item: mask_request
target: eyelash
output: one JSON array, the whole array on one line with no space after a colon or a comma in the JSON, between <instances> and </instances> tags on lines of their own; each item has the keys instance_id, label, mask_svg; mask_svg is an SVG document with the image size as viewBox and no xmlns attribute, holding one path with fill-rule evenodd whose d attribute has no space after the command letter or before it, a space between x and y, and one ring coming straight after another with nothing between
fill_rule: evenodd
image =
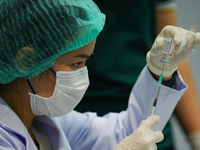
<instances>
[{"instance_id":1,"label":"eyelash","mask_svg":"<svg viewBox=\"0 0 200 150\"><path fill-rule=\"evenodd\" d=\"M74 64L75 68L78 68L80 64L84 63L82 62L78 62Z\"/></svg>"}]
</instances>

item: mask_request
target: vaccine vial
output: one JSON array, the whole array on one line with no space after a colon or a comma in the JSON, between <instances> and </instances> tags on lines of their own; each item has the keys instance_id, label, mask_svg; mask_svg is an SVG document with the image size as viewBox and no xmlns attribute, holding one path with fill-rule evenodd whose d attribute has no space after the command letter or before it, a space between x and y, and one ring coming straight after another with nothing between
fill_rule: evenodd
<instances>
[{"instance_id":1,"label":"vaccine vial","mask_svg":"<svg viewBox=\"0 0 200 150\"><path fill-rule=\"evenodd\" d=\"M164 41L164 43L162 47L161 52L162 58L161 56L160 62L164 64L169 65L171 64L171 60L169 59L171 59L173 55L173 51L174 47L175 46L173 41L172 38L165 38Z\"/></svg>"}]
</instances>

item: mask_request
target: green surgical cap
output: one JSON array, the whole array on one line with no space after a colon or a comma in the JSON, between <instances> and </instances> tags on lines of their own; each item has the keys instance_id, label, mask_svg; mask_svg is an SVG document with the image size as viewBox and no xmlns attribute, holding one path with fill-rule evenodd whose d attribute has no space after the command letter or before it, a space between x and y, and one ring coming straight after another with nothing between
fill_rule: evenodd
<instances>
[{"instance_id":1,"label":"green surgical cap","mask_svg":"<svg viewBox=\"0 0 200 150\"><path fill-rule=\"evenodd\" d=\"M29 79L39 74L52 67L59 56L70 51L78 49L94 40L102 30L105 23L105 15L101 13L99 9L92 0L1 0L0 3L0 83L3 84L9 83L18 77L24 77L25 79Z\"/></svg>"}]
</instances>

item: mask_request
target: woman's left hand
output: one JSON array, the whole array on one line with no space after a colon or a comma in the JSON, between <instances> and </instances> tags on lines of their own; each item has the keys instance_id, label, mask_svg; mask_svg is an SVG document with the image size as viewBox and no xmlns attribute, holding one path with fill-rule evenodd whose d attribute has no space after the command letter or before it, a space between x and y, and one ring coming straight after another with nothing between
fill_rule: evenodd
<instances>
[{"instance_id":1,"label":"woman's left hand","mask_svg":"<svg viewBox=\"0 0 200 150\"><path fill-rule=\"evenodd\" d=\"M195 33L191 31L186 30L179 27L171 26L165 26L159 34L156 39L151 49L147 54L147 64L151 72L157 75L160 75L162 71L163 64L160 60L162 56L161 54L161 50L164 43L164 38L171 38L173 41L175 45L174 49L173 50L173 54L171 57L171 64L169 65L165 65L163 72L163 76L166 77L170 76L176 71L179 64L189 56L189 55L193 50L196 45L200 43L200 33Z\"/></svg>"}]
</instances>

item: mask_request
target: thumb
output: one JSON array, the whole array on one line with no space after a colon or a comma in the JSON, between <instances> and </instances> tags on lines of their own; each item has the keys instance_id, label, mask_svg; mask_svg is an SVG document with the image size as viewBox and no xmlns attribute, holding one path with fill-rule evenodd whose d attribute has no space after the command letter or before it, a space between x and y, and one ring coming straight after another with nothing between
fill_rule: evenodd
<instances>
[{"instance_id":1,"label":"thumb","mask_svg":"<svg viewBox=\"0 0 200 150\"><path fill-rule=\"evenodd\" d=\"M155 132L154 133L154 138L156 143L161 142L164 138L164 136L162 132L161 131L157 131Z\"/></svg>"},{"instance_id":2,"label":"thumb","mask_svg":"<svg viewBox=\"0 0 200 150\"><path fill-rule=\"evenodd\" d=\"M151 115L153 116L149 116L146 120L146 122L149 126L150 129L151 127L151 130L154 125L159 123L160 121L160 117L156 115Z\"/></svg>"}]
</instances>

